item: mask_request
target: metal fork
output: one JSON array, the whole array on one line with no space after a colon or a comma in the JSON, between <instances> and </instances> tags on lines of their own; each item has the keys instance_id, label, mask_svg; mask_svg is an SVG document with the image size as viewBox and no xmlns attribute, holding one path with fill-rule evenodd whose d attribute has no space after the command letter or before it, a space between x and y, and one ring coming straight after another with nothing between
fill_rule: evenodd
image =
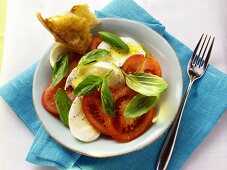
<instances>
[{"instance_id":1,"label":"metal fork","mask_svg":"<svg viewBox=\"0 0 227 170\"><path fill-rule=\"evenodd\" d=\"M208 67L208 63L212 49L215 37L212 38L212 42L210 44L211 37L210 35L208 41L207 39L208 35L207 34L204 39L204 34L203 34L200 39L194 50L194 51L190 59L188 64L187 71L190 81L186 92L181 103L176 117L172 125L169 133L165 141L160 153L157 163L156 170L165 170L167 167L171 157L175 143L180 123L183 111L190 91L194 81L202 77L206 71L207 67Z\"/></svg>"}]
</instances>

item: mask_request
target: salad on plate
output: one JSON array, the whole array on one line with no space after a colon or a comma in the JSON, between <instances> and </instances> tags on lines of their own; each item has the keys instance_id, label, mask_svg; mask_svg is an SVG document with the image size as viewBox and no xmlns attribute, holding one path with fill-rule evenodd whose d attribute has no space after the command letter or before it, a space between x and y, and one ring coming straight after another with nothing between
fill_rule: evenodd
<instances>
[{"instance_id":1,"label":"salad on plate","mask_svg":"<svg viewBox=\"0 0 227 170\"><path fill-rule=\"evenodd\" d=\"M97 25L101 23L89 10L87 5L76 5L68 12L62 15L51 17L44 20L38 12L37 16L41 23L54 35L55 39L58 43L52 48L50 55L50 63L52 70L51 84L44 90L41 98L41 102L44 108L51 114L59 118L62 123L69 128L73 136L77 139L84 142L90 142L96 140L101 134L110 137L118 142L129 142L145 133L153 125L153 119L157 111L157 107L161 94L166 90L168 86L167 82L163 80L162 75L161 66L155 57L141 44L131 37L117 35L111 32L104 31L99 31L97 35L92 35L92 29Z\"/></svg>"}]
</instances>

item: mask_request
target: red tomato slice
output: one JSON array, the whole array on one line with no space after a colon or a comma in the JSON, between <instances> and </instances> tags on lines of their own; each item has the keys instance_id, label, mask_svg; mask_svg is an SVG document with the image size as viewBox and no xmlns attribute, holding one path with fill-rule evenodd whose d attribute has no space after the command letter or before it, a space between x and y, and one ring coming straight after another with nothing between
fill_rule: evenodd
<instances>
[{"instance_id":1,"label":"red tomato slice","mask_svg":"<svg viewBox=\"0 0 227 170\"><path fill-rule=\"evenodd\" d=\"M108 114L102 111L102 106L101 102L100 93L96 92L97 93L94 93L89 96L84 96L82 100L82 107L85 115L88 120L93 126L96 130L104 134L108 134L106 126L111 121L111 117L107 115Z\"/></svg>"},{"instance_id":2,"label":"red tomato slice","mask_svg":"<svg viewBox=\"0 0 227 170\"><path fill-rule=\"evenodd\" d=\"M45 89L42 95L41 102L44 108L49 112L56 116L60 115L59 114L57 110L56 104L55 103L55 99L54 97L58 89L59 88L64 89L65 81L66 83L66 78L64 78L61 82L54 87L53 87L50 85ZM75 99L75 95L73 93L71 88L67 88L67 90L65 90L65 92L68 96L71 101L73 101Z\"/></svg>"},{"instance_id":3,"label":"red tomato slice","mask_svg":"<svg viewBox=\"0 0 227 170\"><path fill-rule=\"evenodd\" d=\"M124 63L122 67L122 70L129 74L129 73L133 73L137 72L138 67L144 62L144 55L140 54L135 54L137 55L133 55L128 58Z\"/></svg>"},{"instance_id":4,"label":"red tomato slice","mask_svg":"<svg viewBox=\"0 0 227 170\"><path fill-rule=\"evenodd\" d=\"M129 57L124 63L121 69L127 73L144 72L153 74L161 77L161 68L158 62L154 57L150 56L145 57L141 54L137 54Z\"/></svg>"},{"instance_id":5,"label":"red tomato slice","mask_svg":"<svg viewBox=\"0 0 227 170\"><path fill-rule=\"evenodd\" d=\"M89 49L92 50L97 48L98 46L103 40L97 35L98 36L94 36Z\"/></svg>"},{"instance_id":6,"label":"red tomato slice","mask_svg":"<svg viewBox=\"0 0 227 170\"><path fill-rule=\"evenodd\" d=\"M144 133L150 126L151 128L153 118L156 111L155 107L143 115L139 117L135 118L128 118L124 117L124 111L126 107L130 101L137 93L126 86L124 86L119 89L113 91L114 100L115 104L115 117L110 117L107 113L103 112L102 107L101 100L99 91L94 93L89 96L84 96L82 100L82 105L84 113L89 122L92 124L95 129L104 134L112 136L116 141L121 142L128 142L138 137Z\"/></svg>"},{"instance_id":7,"label":"red tomato slice","mask_svg":"<svg viewBox=\"0 0 227 170\"><path fill-rule=\"evenodd\" d=\"M45 90L43 93L41 100L41 102L43 106L48 112L52 113L52 114L57 116L59 114L56 107L55 103L54 96L57 90L54 88L53 88L49 85Z\"/></svg>"},{"instance_id":8,"label":"red tomato slice","mask_svg":"<svg viewBox=\"0 0 227 170\"><path fill-rule=\"evenodd\" d=\"M138 72L142 72L140 71L153 74L159 76L160 78L162 74L160 65L159 64L157 60L153 57L146 57L144 60L143 64L138 68Z\"/></svg>"},{"instance_id":9,"label":"red tomato slice","mask_svg":"<svg viewBox=\"0 0 227 170\"><path fill-rule=\"evenodd\" d=\"M109 133L116 141L121 142L128 142L136 138L144 133L152 124L152 120L154 116L155 112L155 109L152 109L143 115L139 117L135 118L125 118L123 114L126 107L130 101L137 93L132 90L126 86L123 86L114 93L115 109L116 116L112 119L112 122L108 124L107 128Z\"/></svg>"},{"instance_id":10,"label":"red tomato slice","mask_svg":"<svg viewBox=\"0 0 227 170\"><path fill-rule=\"evenodd\" d=\"M60 82L54 87L53 87L50 85L45 89L42 95L41 102L44 108L49 112L56 116L60 115L59 114L57 110L57 108L55 102L54 96L56 93L59 87L60 88L64 88L64 86L66 79L64 79Z\"/></svg>"},{"instance_id":11,"label":"red tomato slice","mask_svg":"<svg viewBox=\"0 0 227 170\"><path fill-rule=\"evenodd\" d=\"M59 114L56 106L54 97L59 87L60 88L64 89L64 88L66 80L66 78L65 78L58 83L55 87L53 87L50 85L45 89L42 95L41 102L44 108L49 112L56 116L60 115ZM70 62L69 71L67 75L75 68L80 58L79 54L71 57ZM65 92L72 101L76 98L72 92L73 89L69 88L68 88Z\"/></svg>"}]
</instances>

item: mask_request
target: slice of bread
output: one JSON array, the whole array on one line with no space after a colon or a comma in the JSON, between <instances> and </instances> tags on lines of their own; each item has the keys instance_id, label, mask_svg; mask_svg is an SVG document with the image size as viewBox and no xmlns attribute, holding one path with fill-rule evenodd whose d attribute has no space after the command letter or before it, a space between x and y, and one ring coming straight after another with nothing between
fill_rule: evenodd
<instances>
[{"instance_id":1,"label":"slice of bread","mask_svg":"<svg viewBox=\"0 0 227 170\"><path fill-rule=\"evenodd\" d=\"M101 22L100 21L96 19L95 15L89 11L89 7L85 4L81 5L77 5L73 7L70 11L62 15L55 16L44 19L42 18L40 13L36 13L37 17L42 24L47 28L49 32L54 35L56 41L57 41L68 46L78 53L82 54L86 53L87 50L91 42L92 38L91 29Z\"/></svg>"}]
</instances>

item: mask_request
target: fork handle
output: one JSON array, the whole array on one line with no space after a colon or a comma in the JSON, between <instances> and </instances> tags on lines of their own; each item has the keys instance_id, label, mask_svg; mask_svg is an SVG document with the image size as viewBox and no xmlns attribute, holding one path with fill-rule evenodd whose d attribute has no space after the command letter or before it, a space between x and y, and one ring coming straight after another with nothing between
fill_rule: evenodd
<instances>
[{"instance_id":1,"label":"fork handle","mask_svg":"<svg viewBox=\"0 0 227 170\"><path fill-rule=\"evenodd\" d=\"M167 136L163 146L160 153L157 164L156 169L157 170L165 170L167 167L171 157L175 143L179 127L183 111L188 97L188 95L191 89L191 87L193 84L194 80L190 80L190 82L188 86L187 90L180 105L178 112L174 121L169 132L168 136Z\"/></svg>"}]
</instances>

